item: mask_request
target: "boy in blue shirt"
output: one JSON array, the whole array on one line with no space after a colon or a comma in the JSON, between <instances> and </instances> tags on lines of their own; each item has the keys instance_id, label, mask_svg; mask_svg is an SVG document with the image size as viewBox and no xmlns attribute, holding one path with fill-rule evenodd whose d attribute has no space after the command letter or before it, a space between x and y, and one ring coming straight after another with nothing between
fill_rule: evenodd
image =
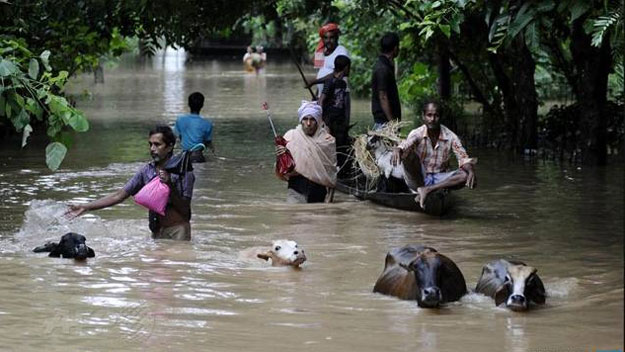
<instances>
[{"instance_id":1,"label":"boy in blue shirt","mask_svg":"<svg viewBox=\"0 0 625 352\"><path fill-rule=\"evenodd\" d=\"M213 126L211 121L201 116L200 111L204 104L204 96L198 92L194 92L188 98L188 103L190 110L190 114L181 115L177 119L175 125L174 132L180 138L183 151L191 151L191 161L195 163L206 161L203 154L203 148L210 148L214 153L214 148L212 142L212 134Z\"/></svg>"}]
</instances>

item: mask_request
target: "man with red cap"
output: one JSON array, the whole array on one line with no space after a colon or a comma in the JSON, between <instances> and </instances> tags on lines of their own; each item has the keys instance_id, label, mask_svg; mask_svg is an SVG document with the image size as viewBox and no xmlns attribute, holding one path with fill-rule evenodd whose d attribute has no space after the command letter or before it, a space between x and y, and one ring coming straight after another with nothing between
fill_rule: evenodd
<instances>
[{"instance_id":1,"label":"man with red cap","mask_svg":"<svg viewBox=\"0 0 625 352\"><path fill-rule=\"evenodd\" d=\"M337 56L341 56L342 55L350 58L349 52L347 50L344 46L338 44L340 32L339 26L334 23L328 23L319 29L320 40L315 52L314 63L314 67L319 69L316 78L310 85L317 84L318 92L319 96L323 90L323 82L333 74L334 68L334 62ZM347 76L343 79L347 82Z\"/></svg>"}]
</instances>

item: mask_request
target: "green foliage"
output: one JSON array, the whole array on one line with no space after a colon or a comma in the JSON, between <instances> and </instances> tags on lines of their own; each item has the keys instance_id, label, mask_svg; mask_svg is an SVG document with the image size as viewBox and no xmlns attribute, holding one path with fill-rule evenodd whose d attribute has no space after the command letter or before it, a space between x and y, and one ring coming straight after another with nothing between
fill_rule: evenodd
<instances>
[{"instance_id":1,"label":"green foliage","mask_svg":"<svg viewBox=\"0 0 625 352\"><path fill-rule=\"evenodd\" d=\"M436 92L437 75L433 72L429 66L421 62L415 62L411 71L406 72L402 80L400 81L399 86L400 95L403 101L410 102L413 106L418 105L414 103L420 101L423 97L434 96Z\"/></svg>"},{"instance_id":2,"label":"green foliage","mask_svg":"<svg viewBox=\"0 0 625 352\"><path fill-rule=\"evenodd\" d=\"M199 38L225 38L242 29L253 33L255 42L266 43L272 39L278 47L284 41L311 56L319 40L318 28L329 20L339 23L342 31L340 42L351 52L352 66L350 81L353 94L369 95L371 70L379 52L379 38L387 31L399 32L401 39L401 51L396 63L400 93L404 102L412 103L436 92L437 72L434 68L445 52L450 53L456 93L468 90L484 107L485 114L493 118L485 124L494 129L504 127L506 104L514 100L510 92L520 78L514 75L520 54L527 48L536 66L534 78L540 99L549 99L583 91L580 78L593 67L575 62L575 49L592 42L590 53L597 53L599 47L613 50L609 83L612 96L623 96L623 3L615 0L547 0L541 1L433 0L239 0L234 7L232 0L199 0L127 1L23 0L10 2L0 1L0 23L2 44L0 48L0 117L6 117L27 140L33 120L42 121L51 139L68 146L65 130L85 131L88 127L85 119L62 96L62 89L67 77L82 70L89 70L100 63L103 57L109 59L134 46L143 54L152 54L163 45L192 46ZM139 42L128 44L127 37L137 37ZM507 75L512 84L502 81L502 75ZM584 28L586 36L579 34L578 28Z\"/></svg>"},{"instance_id":3,"label":"green foliage","mask_svg":"<svg viewBox=\"0 0 625 352\"><path fill-rule=\"evenodd\" d=\"M620 12L615 12L607 16L601 16L596 19L593 24L592 35L592 45L598 47L600 46L603 40L605 34L611 26L617 24L620 18Z\"/></svg>"},{"instance_id":4,"label":"green foliage","mask_svg":"<svg viewBox=\"0 0 625 352\"><path fill-rule=\"evenodd\" d=\"M589 142L584 137L582 131L585 127L583 123L582 107L578 102L567 106L563 105L556 105L551 108L544 118L539 121L539 126L542 142L546 148L559 152L567 156L572 157L585 149ZM625 139L625 106L621 100L616 102L608 102L606 108L607 122L606 134L605 136L607 145L610 150L617 153L622 153Z\"/></svg>"},{"instance_id":5,"label":"green foliage","mask_svg":"<svg viewBox=\"0 0 625 352\"><path fill-rule=\"evenodd\" d=\"M623 7L621 2L620 6L615 2L611 2L611 6L605 8L605 11L595 19L590 20L592 27L591 31L592 39L592 45L596 47L601 47L606 37L609 36L610 44L612 48L612 54L616 67L615 71L620 71L622 74L623 66L623 53L625 40L625 36L623 28ZM620 85L622 90L623 84L622 75L621 73Z\"/></svg>"},{"instance_id":6,"label":"green foliage","mask_svg":"<svg viewBox=\"0 0 625 352\"><path fill-rule=\"evenodd\" d=\"M625 99L625 72L623 62L617 63L615 67L614 73L609 75L608 87L608 91L609 97L615 100L621 100Z\"/></svg>"},{"instance_id":7,"label":"green foliage","mask_svg":"<svg viewBox=\"0 0 625 352\"><path fill-rule=\"evenodd\" d=\"M58 169L65 156L67 152L67 147L63 144L58 142L54 142L49 144L46 148L46 163L50 169L54 171Z\"/></svg>"},{"instance_id":8,"label":"green foliage","mask_svg":"<svg viewBox=\"0 0 625 352\"><path fill-rule=\"evenodd\" d=\"M388 11L372 11L368 9L360 7L362 4L346 1L336 1L338 11L337 19L343 33L340 39L340 43L346 47L350 52L352 63L352 68L350 72L350 84L353 94L361 96L369 96L371 88L371 75L373 67L380 53L379 40L385 32L393 31L400 25L400 21ZM319 39L319 35L315 35L314 40L315 46Z\"/></svg>"},{"instance_id":9,"label":"green foliage","mask_svg":"<svg viewBox=\"0 0 625 352\"><path fill-rule=\"evenodd\" d=\"M201 0L128 1L124 0L98 1L55 0L32 0L0 1L0 91L0 119L8 119L17 131L22 131L25 143L33 129L44 128L51 139L67 146L71 143L65 136L64 130L84 131L88 129L88 124L82 113L70 105L62 94L63 86L69 77L79 72L89 71L100 65L101 61L109 61L130 48L125 37L138 37L140 51L144 54L153 54L155 50L165 45L177 45L188 47L198 39L216 33L228 34L241 13L249 13L259 1L253 0L238 0L235 7L230 0L205 1ZM54 157L47 158L49 166L55 169L66 154L57 146L49 149L55 152ZM42 53L38 57L32 53Z\"/></svg>"},{"instance_id":10,"label":"green foliage","mask_svg":"<svg viewBox=\"0 0 625 352\"><path fill-rule=\"evenodd\" d=\"M89 125L84 115L78 110L71 106L65 98L59 94L68 78L67 70L54 74L48 62L50 51L44 51L40 56L34 56L21 41L5 39L0 39L0 104L0 119L6 119L10 121L17 132L22 132L22 147L26 145L28 138L33 130L33 125L42 124L47 126L47 134L53 141L60 137L62 131L70 128L79 132L84 132L89 129ZM57 141L49 144L46 150L46 163L51 170L56 170L60 165L68 149L64 144ZM44 71L40 73L40 67L44 67Z\"/></svg>"},{"instance_id":11,"label":"green foliage","mask_svg":"<svg viewBox=\"0 0 625 352\"><path fill-rule=\"evenodd\" d=\"M266 21L265 17L261 15L259 16L253 16L247 15L241 19L241 25L245 32L252 35L252 39L251 43L254 45L267 45L268 38L272 38L276 34L275 23L274 21Z\"/></svg>"}]
</instances>

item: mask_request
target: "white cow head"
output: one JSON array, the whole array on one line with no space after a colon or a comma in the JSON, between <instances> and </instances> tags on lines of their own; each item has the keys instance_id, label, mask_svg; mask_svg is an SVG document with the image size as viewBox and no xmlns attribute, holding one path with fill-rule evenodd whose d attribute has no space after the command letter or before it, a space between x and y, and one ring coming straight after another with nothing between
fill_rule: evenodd
<instances>
[{"instance_id":1,"label":"white cow head","mask_svg":"<svg viewBox=\"0 0 625 352\"><path fill-rule=\"evenodd\" d=\"M272 259L272 266L290 266L297 267L306 261L307 258L303 249L299 248L298 244L295 241L282 239L273 242L271 249L264 253L257 254L257 257L266 260Z\"/></svg>"}]
</instances>

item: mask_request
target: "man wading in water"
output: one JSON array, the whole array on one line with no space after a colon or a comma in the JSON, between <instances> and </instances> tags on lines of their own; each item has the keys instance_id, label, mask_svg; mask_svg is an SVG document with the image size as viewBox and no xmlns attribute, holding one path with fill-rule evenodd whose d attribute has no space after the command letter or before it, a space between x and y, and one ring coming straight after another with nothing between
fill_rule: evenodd
<instances>
[{"instance_id":1,"label":"man wading in water","mask_svg":"<svg viewBox=\"0 0 625 352\"><path fill-rule=\"evenodd\" d=\"M115 205L136 194L154 178L158 176L162 182L168 185L171 190L164 217L152 211L149 212L149 225L153 239L191 240L190 224L191 212L190 206L195 178L192 171L187 171L180 175L170 173L164 170L165 166L172 156L176 138L169 126L156 126L149 134L149 142L150 153L153 161L145 165L120 189L114 193L83 205L70 205L70 210L66 213L66 217L73 218L79 216L88 211L100 209Z\"/></svg>"},{"instance_id":2,"label":"man wading in water","mask_svg":"<svg viewBox=\"0 0 625 352\"><path fill-rule=\"evenodd\" d=\"M279 178L288 182L287 203L307 203L324 202L327 194L327 188L334 188L336 183L336 163L335 140L321 125L322 121L322 108L314 102L303 101L301 106L298 110L300 124L294 129L287 131L284 136L287 141L286 147L282 146L276 146L276 154L281 155L288 149L292 155L295 163L295 171L283 176L277 173Z\"/></svg>"},{"instance_id":3,"label":"man wading in water","mask_svg":"<svg viewBox=\"0 0 625 352\"><path fill-rule=\"evenodd\" d=\"M188 98L188 105L191 113L179 116L175 122L174 133L180 137L183 151L191 151L191 162L196 163L206 162L206 160L203 154L204 147L208 148L214 153L214 148L212 142L213 125L211 120L200 115L200 112L204 105L204 96L198 92L194 92ZM198 149L195 149L199 146L202 146Z\"/></svg>"}]
</instances>

